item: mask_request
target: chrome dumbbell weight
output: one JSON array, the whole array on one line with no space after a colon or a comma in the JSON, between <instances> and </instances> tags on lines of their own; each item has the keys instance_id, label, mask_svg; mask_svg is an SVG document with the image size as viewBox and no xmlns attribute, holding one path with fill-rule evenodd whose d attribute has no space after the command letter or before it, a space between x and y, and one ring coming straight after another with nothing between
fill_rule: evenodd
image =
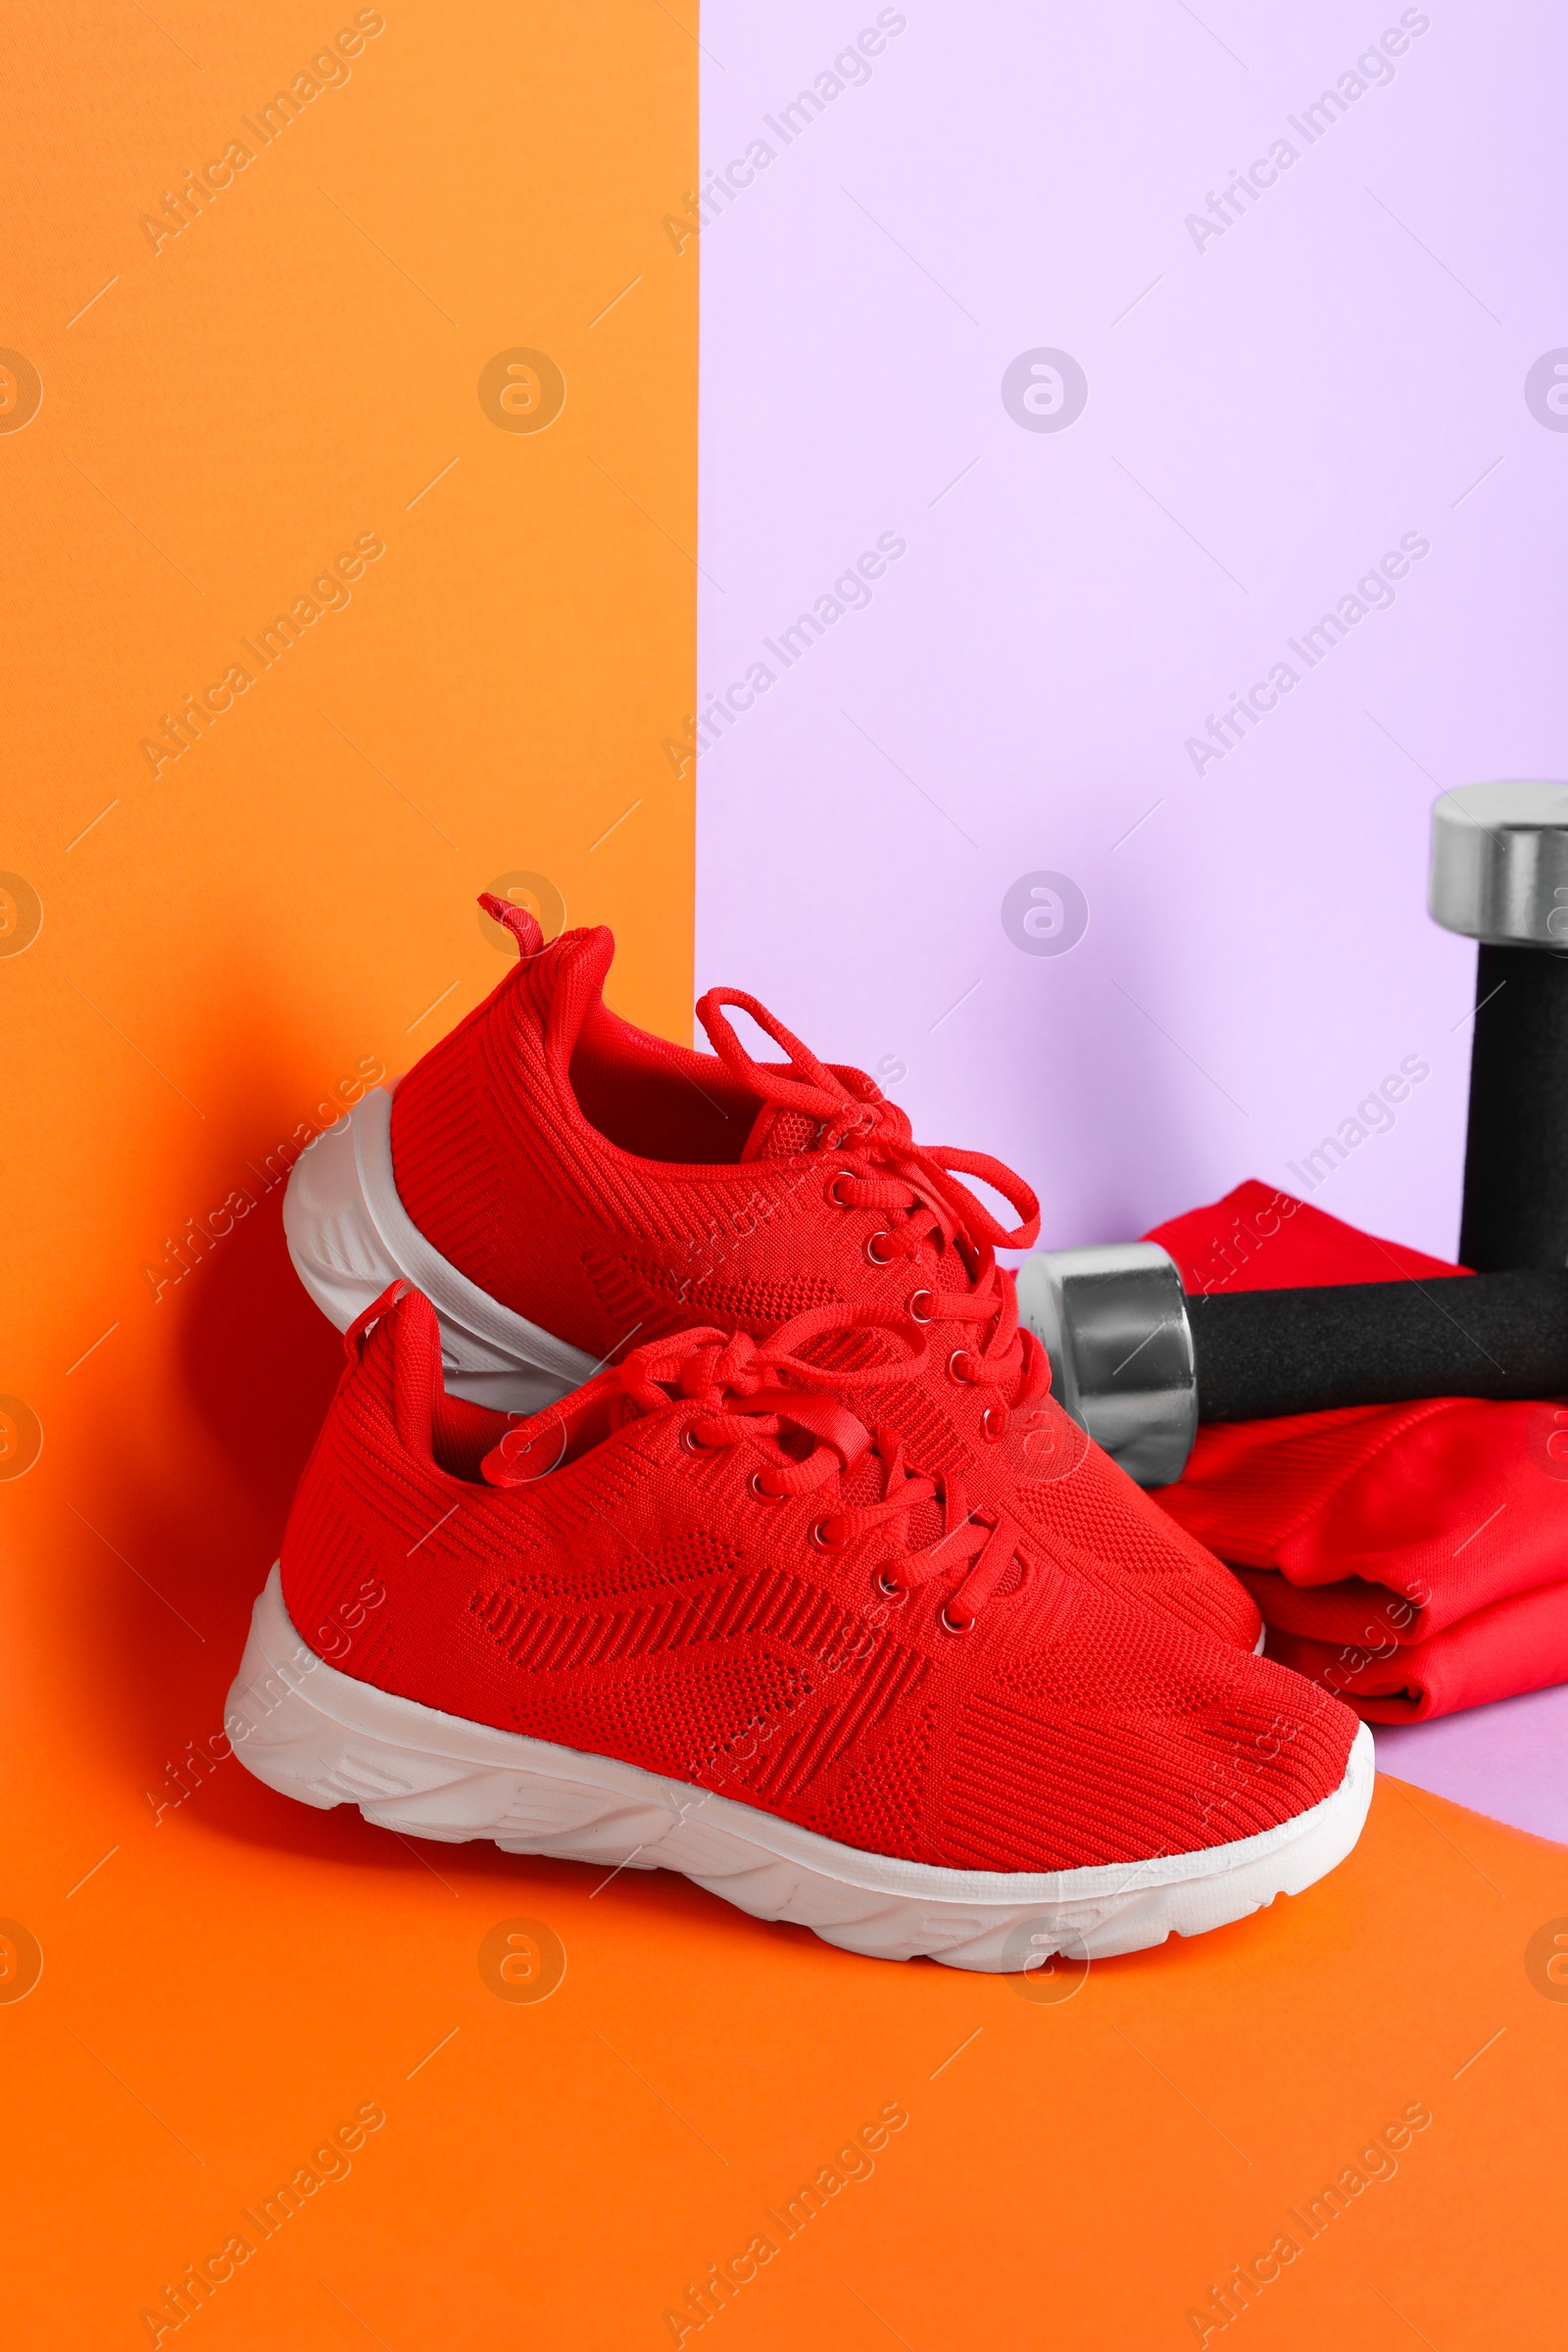
<instances>
[{"instance_id":1,"label":"chrome dumbbell weight","mask_svg":"<svg viewBox=\"0 0 1568 2352\"><path fill-rule=\"evenodd\" d=\"M1429 906L1439 924L1478 941L1476 1000L1459 1256L1476 1271L1568 1265L1568 785L1556 782L1496 782L1464 786L1443 796L1435 806Z\"/></svg>"},{"instance_id":2,"label":"chrome dumbbell weight","mask_svg":"<svg viewBox=\"0 0 1568 2352\"><path fill-rule=\"evenodd\" d=\"M1484 1275L1235 1293L1184 1294L1176 1263L1156 1245L1141 1242L1035 1254L1018 1270L1019 1316L1048 1348L1054 1392L1065 1409L1144 1487L1171 1483L1185 1467L1200 1422L1239 1421L1441 1396L1469 1396L1513 1401L1568 1394L1568 1269L1527 1269Z\"/></svg>"},{"instance_id":3,"label":"chrome dumbbell weight","mask_svg":"<svg viewBox=\"0 0 1568 2352\"><path fill-rule=\"evenodd\" d=\"M1111 1244L1033 1255L1018 1272L1019 1313L1047 1346L1058 1399L1143 1486L1170 1483L1182 1473L1200 1420L1241 1420L1450 1394L1523 1399L1568 1393L1568 784L1505 781L1460 787L1435 804L1429 906L1436 921L1478 942L1477 993L1459 1256L1477 1277L1187 1296L1170 1256L1152 1243Z\"/></svg>"}]
</instances>

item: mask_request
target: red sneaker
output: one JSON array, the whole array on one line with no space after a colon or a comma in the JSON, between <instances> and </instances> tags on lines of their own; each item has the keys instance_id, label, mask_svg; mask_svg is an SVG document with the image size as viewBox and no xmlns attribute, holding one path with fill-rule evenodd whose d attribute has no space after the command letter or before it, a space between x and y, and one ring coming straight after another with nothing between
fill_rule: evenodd
<instances>
[{"instance_id":1,"label":"red sneaker","mask_svg":"<svg viewBox=\"0 0 1568 2352\"><path fill-rule=\"evenodd\" d=\"M614 946L608 928L566 932L549 947L525 910L489 898L481 903L518 938L520 960L493 993L396 1086L373 1091L301 1157L291 1174L283 1215L294 1264L318 1304L344 1329L396 1278L414 1282L437 1308L449 1391L502 1409L532 1411L576 1386L618 1350L699 1320L763 1337L806 1308L846 1301L914 1318L931 1341L918 1377L889 1360L867 1402L873 1419L899 1430L920 1469L961 1477L976 1499L1013 1489L1027 1528L1072 1570L1249 1650L1260 1642L1261 1618L1242 1584L1138 1489L1049 1397L1045 1350L1018 1326L1013 1276L995 1262L997 1247L1028 1247L1038 1232L1038 1202L1014 1173L983 1155L914 1144L906 1116L859 1070L825 1066L751 997L715 989L697 1007L717 1057L682 1049L625 1023L602 999ZM865 1332L823 1348L820 1378L895 1351ZM723 1006L744 1007L788 1057L764 1066L745 1054ZM981 1179L1013 1204L1021 1223L1005 1230L959 1179Z\"/></svg>"},{"instance_id":2,"label":"red sneaker","mask_svg":"<svg viewBox=\"0 0 1568 2352\"><path fill-rule=\"evenodd\" d=\"M224 1716L236 1753L267 1784L321 1807L356 1801L367 1819L427 1838L494 1838L506 1850L682 1873L759 1917L796 1921L848 1950L992 1971L1024 1968L1060 1949L1101 1957L1229 1922L1317 1880L1355 1843L1373 1785L1371 1734L1320 1688L1063 1571L1001 1501L970 1513L957 1478L911 1476L897 1432L868 1426L843 1399L886 1394L886 1364L838 1372L830 1396L801 1349L873 1326L866 1305L817 1308L763 1343L704 1328L640 1346L558 1405L520 1422L445 1392L435 1313L411 1292L350 1332L351 1362L307 1469ZM906 1352L925 1347L907 1325L878 1335Z\"/></svg>"}]
</instances>

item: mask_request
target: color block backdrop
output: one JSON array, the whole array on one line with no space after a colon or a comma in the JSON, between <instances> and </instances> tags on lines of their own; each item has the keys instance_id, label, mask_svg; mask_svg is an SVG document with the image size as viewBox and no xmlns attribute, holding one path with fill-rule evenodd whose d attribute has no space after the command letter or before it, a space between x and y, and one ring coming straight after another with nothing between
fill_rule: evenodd
<instances>
[{"instance_id":1,"label":"color block backdrop","mask_svg":"<svg viewBox=\"0 0 1568 2352\"><path fill-rule=\"evenodd\" d=\"M1383 796L1319 688L1384 647L1377 715L1436 774L1543 761L1532 713L1549 629L1520 551L1552 498L1548 433L1511 410L1522 352L1558 334L1530 291L1552 134L1544 24L1432 30L1261 210L1196 253L1178 217L1382 27L1349 24L1268 66L1257 30L1147 9L1102 35L1061 11L977 24L769 18L609 0L578 8L238 9L59 9L20 34L2 92L11 244L0 320L0 466L10 526L0 967L8 1086L0 1394L0 2043L8 2094L0 2328L21 2346L651 2346L1194 2342L1546 2345L1562 2306L1563 1851L1384 1782L1357 1856L1313 1894L1205 1941L1027 1985L872 1964L744 1919L679 1882L415 1843L271 1797L223 1751L220 1705L339 1352L286 1266L277 1207L290 1152L486 992L503 967L472 904L486 884L617 930L619 1008L684 1035L692 989L694 744L712 692L775 666L703 775L702 959L903 1087L919 1119L1052 1174L1058 1240L1126 1229L1238 1173L1202 1062L1285 1150L1363 1084L1464 1005L1462 954L1387 909L1416 890L1424 780ZM1180 738L1409 529L1432 551L1262 732L1189 781ZM1335 248L1298 190L1372 123L1407 148L1418 193L1367 176L1510 327L1458 326L1391 227L1382 259L1348 195ZM1434 1057L1431 1134L1383 1139L1389 1223L1433 1246L1459 1097ZM1021 426L1000 404L1003 368L1038 347L1079 362L1089 400L1069 431ZM1066 957L1021 953L997 911L1015 881L1024 939L1074 917L1048 869L1083 892L1090 928ZM720 228L710 174L757 138L776 148ZM705 284L705 537L697 543L698 265ZM1050 359L1016 404L1049 421L1077 379ZM761 650L823 597L842 610L786 662ZM1449 516L1466 400L1483 486ZM1248 2300L1234 2274L1285 2236L1297 2249ZM1423 360L1379 335L1397 284ZM698 79L724 122L698 159ZM873 2161L848 2145L876 2117L895 2120ZM696 689L698 564L712 616Z\"/></svg>"},{"instance_id":2,"label":"color block backdrop","mask_svg":"<svg viewBox=\"0 0 1568 2352\"><path fill-rule=\"evenodd\" d=\"M1559 13L1540 6L1403 8L1342 0L1307 11L1144 0L1125 8L757 10L721 2L705 12L702 683L699 969L777 1000L794 1025L879 1073L926 1135L970 1139L1018 1165L1042 1194L1049 1246L1130 1236L1254 1174L1441 1255L1454 1254L1475 952L1424 914L1429 808L1440 790L1474 777L1563 775L1561 539L1568 501L1568 327L1559 234L1568 166L1556 126L1568 56ZM1429 1069L1396 1121L1357 1106L1409 1055Z\"/></svg>"}]
</instances>

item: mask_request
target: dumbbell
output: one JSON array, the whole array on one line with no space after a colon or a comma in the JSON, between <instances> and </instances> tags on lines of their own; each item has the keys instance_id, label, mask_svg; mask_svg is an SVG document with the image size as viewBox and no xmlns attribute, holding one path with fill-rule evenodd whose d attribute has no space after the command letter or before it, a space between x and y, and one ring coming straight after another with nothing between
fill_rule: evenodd
<instances>
[{"instance_id":1,"label":"dumbbell","mask_svg":"<svg viewBox=\"0 0 1568 2352\"><path fill-rule=\"evenodd\" d=\"M1142 1486L1169 1484L1182 1474L1200 1421L1235 1421L1447 1395L1525 1399L1568 1393L1568 785L1495 782L1445 794L1435 806L1429 908L1438 922L1480 943L1460 1251L1473 1276L1188 1297L1169 1253L1148 1242L1035 1253L1018 1271L1019 1316L1047 1346L1057 1399Z\"/></svg>"},{"instance_id":2,"label":"dumbbell","mask_svg":"<svg viewBox=\"0 0 1568 2352\"><path fill-rule=\"evenodd\" d=\"M1478 941L1477 981L1459 1257L1475 1271L1568 1265L1568 785L1555 782L1499 782L1461 787L1443 796L1434 807L1429 907L1437 923Z\"/></svg>"},{"instance_id":3,"label":"dumbbell","mask_svg":"<svg viewBox=\"0 0 1568 2352\"><path fill-rule=\"evenodd\" d=\"M1172 1258L1156 1244L1139 1242L1034 1253L1018 1271L1019 1317L1047 1346L1056 1400L1144 1487L1172 1483L1186 1466L1200 1422L1229 1422L1445 1396L1525 1400L1568 1393L1568 1269L1536 1269L1381 1283L1188 1295Z\"/></svg>"}]
</instances>

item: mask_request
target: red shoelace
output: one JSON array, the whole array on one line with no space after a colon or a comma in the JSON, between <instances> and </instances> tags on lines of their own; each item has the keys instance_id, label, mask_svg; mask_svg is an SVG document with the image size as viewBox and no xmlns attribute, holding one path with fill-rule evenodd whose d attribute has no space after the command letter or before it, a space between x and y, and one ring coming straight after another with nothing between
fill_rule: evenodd
<instances>
[{"instance_id":1,"label":"red shoelace","mask_svg":"<svg viewBox=\"0 0 1568 2352\"><path fill-rule=\"evenodd\" d=\"M1005 1434L1010 1413L1028 1406L1049 1389L1049 1367L1043 1348L1018 1322L1014 1282L994 1258L997 1248L1030 1248L1039 1236L1039 1200L1013 1170L988 1155L914 1143L907 1115L886 1097L858 1098L759 1001L744 992L714 988L696 1008L715 1052L735 1077L762 1098L820 1122L815 1147L841 1161L827 1183L827 1197L842 1208L873 1208L887 1216L887 1227L867 1237L866 1255L874 1266L906 1257L924 1279L906 1303L915 1322L957 1324L972 1336L948 1358L953 1378L997 1392L984 1416L985 1435L994 1440ZM721 1006L741 1008L784 1050L794 1075L759 1063L747 1054ZM976 1177L1010 1202L1021 1220L1014 1229L1004 1228L958 1177Z\"/></svg>"},{"instance_id":2,"label":"red shoelace","mask_svg":"<svg viewBox=\"0 0 1568 2352\"><path fill-rule=\"evenodd\" d=\"M927 1356L924 1339L911 1348L908 1327L864 1304L817 1308L792 1320L765 1342L705 1326L647 1343L600 1378L610 1385L612 1428L634 1414L679 1411L683 1418L682 1442L694 1455L711 1455L745 1445L759 1457L747 1484L759 1502L778 1501L828 1487L869 1456L880 1466L882 1491L875 1501L852 1502L839 1492L808 1531L811 1543L826 1553L841 1550L864 1536L885 1531L891 1542L869 1561L878 1591L891 1606L901 1606L914 1589L962 1573L939 1614L946 1632L967 1633L1014 1560L1022 1532L1006 1512L970 1513L960 1480L910 1473L897 1433L869 1430L848 1407L813 1385L824 1374L796 1350L831 1331L878 1329L905 1350L894 1370L918 1371ZM553 1407L509 1431L483 1462L485 1479L501 1487L533 1480L541 1453L560 1459L566 1442L560 1407ZM931 1501L941 1508L943 1533L923 1550L910 1550L907 1541L909 1514ZM890 1367L883 1363L831 1376L837 1388L886 1382ZM559 1447L547 1437L552 1423L562 1431Z\"/></svg>"}]
</instances>

